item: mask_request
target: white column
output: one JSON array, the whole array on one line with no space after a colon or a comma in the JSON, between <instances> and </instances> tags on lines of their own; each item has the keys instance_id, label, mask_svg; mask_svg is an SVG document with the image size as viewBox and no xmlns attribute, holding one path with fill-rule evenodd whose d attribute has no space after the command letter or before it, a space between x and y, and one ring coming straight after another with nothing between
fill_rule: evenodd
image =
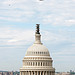
<instances>
[{"instance_id":1,"label":"white column","mask_svg":"<svg viewBox=\"0 0 75 75\"><path fill-rule=\"evenodd\" d=\"M28 75L30 75L30 71L28 71Z\"/></svg>"},{"instance_id":2,"label":"white column","mask_svg":"<svg viewBox=\"0 0 75 75\"><path fill-rule=\"evenodd\" d=\"M25 73L24 71L24 75L27 75Z\"/></svg>"},{"instance_id":3,"label":"white column","mask_svg":"<svg viewBox=\"0 0 75 75\"><path fill-rule=\"evenodd\" d=\"M35 70L35 75L37 75L37 72Z\"/></svg>"},{"instance_id":4,"label":"white column","mask_svg":"<svg viewBox=\"0 0 75 75\"><path fill-rule=\"evenodd\" d=\"M44 71L43 70L43 75L44 75Z\"/></svg>"},{"instance_id":5,"label":"white column","mask_svg":"<svg viewBox=\"0 0 75 75\"><path fill-rule=\"evenodd\" d=\"M29 75L30 75L30 71L29 70Z\"/></svg>"},{"instance_id":6,"label":"white column","mask_svg":"<svg viewBox=\"0 0 75 75\"><path fill-rule=\"evenodd\" d=\"M53 75L53 71L52 74Z\"/></svg>"},{"instance_id":7,"label":"white column","mask_svg":"<svg viewBox=\"0 0 75 75\"><path fill-rule=\"evenodd\" d=\"M31 75L33 75L33 72L31 72Z\"/></svg>"},{"instance_id":8,"label":"white column","mask_svg":"<svg viewBox=\"0 0 75 75\"><path fill-rule=\"evenodd\" d=\"M34 75L36 75L36 71L34 71Z\"/></svg>"},{"instance_id":9,"label":"white column","mask_svg":"<svg viewBox=\"0 0 75 75\"><path fill-rule=\"evenodd\" d=\"M32 71L31 70L31 75L32 75Z\"/></svg>"},{"instance_id":10,"label":"white column","mask_svg":"<svg viewBox=\"0 0 75 75\"><path fill-rule=\"evenodd\" d=\"M25 75L28 75L26 73L25 71Z\"/></svg>"},{"instance_id":11,"label":"white column","mask_svg":"<svg viewBox=\"0 0 75 75\"><path fill-rule=\"evenodd\" d=\"M46 70L46 75L47 75L47 71Z\"/></svg>"},{"instance_id":12,"label":"white column","mask_svg":"<svg viewBox=\"0 0 75 75\"><path fill-rule=\"evenodd\" d=\"M25 71L24 74L25 75Z\"/></svg>"},{"instance_id":13,"label":"white column","mask_svg":"<svg viewBox=\"0 0 75 75\"><path fill-rule=\"evenodd\" d=\"M21 75L21 71L20 74Z\"/></svg>"},{"instance_id":14,"label":"white column","mask_svg":"<svg viewBox=\"0 0 75 75\"><path fill-rule=\"evenodd\" d=\"M21 74L23 75L23 71Z\"/></svg>"},{"instance_id":15,"label":"white column","mask_svg":"<svg viewBox=\"0 0 75 75\"><path fill-rule=\"evenodd\" d=\"M40 70L40 75L41 75L41 71Z\"/></svg>"},{"instance_id":16,"label":"white column","mask_svg":"<svg viewBox=\"0 0 75 75\"><path fill-rule=\"evenodd\" d=\"M32 71L31 70L31 75L32 75Z\"/></svg>"},{"instance_id":17,"label":"white column","mask_svg":"<svg viewBox=\"0 0 75 75\"><path fill-rule=\"evenodd\" d=\"M36 75L36 72L34 70L34 75Z\"/></svg>"},{"instance_id":18,"label":"white column","mask_svg":"<svg viewBox=\"0 0 75 75\"><path fill-rule=\"evenodd\" d=\"M53 71L52 70L52 75L53 75Z\"/></svg>"},{"instance_id":19,"label":"white column","mask_svg":"<svg viewBox=\"0 0 75 75\"><path fill-rule=\"evenodd\" d=\"M30 75L31 75L31 71L30 70Z\"/></svg>"},{"instance_id":20,"label":"white column","mask_svg":"<svg viewBox=\"0 0 75 75\"><path fill-rule=\"evenodd\" d=\"M37 75L38 75L38 71L37 70Z\"/></svg>"},{"instance_id":21,"label":"white column","mask_svg":"<svg viewBox=\"0 0 75 75\"><path fill-rule=\"evenodd\" d=\"M28 71L27 74L28 75Z\"/></svg>"},{"instance_id":22,"label":"white column","mask_svg":"<svg viewBox=\"0 0 75 75\"><path fill-rule=\"evenodd\" d=\"M26 75L28 75L28 72L26 72Z\"/></svg>"},{"instance_id":23,"label":"white column","mask_svg":"<svg viewBox=\"0 0 75 75\"><path fill-rule=\"evenodd\" d=\"M24 75L24 72L22 72L22 75Z\"/></svg>"},{"instance_id":24,"label":"white column","mask_svg":"<svg viewBox=\"0 0 75 75\"><path fill-rule=\"evenodd\" d=\"M26 71L25 74L26 75L27 75Z\"/></svg>"}]
</instances>

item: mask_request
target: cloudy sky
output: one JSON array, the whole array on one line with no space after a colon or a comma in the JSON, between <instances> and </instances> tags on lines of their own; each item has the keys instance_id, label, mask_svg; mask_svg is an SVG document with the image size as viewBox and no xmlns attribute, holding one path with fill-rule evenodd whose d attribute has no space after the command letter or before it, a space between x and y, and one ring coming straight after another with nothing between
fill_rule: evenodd
<instances>
[{"instance_id":1,"label":"cloudy sky","mask_svg":"<svg viewBox=\"0 0 75 75\"><path fill-rule=\"evenodd\" d=\"M41 1L37 0L0 0L0 70L7 70L11 71L14 70L19 70L19 69L22 65L22 60L25 55L27 48L34 43L35 27L35 26L38 22L40 25L40 31L42 35L42 41L45 46L49 49L50 54L53 59L54 60L53 65L56 69L56 71L64 72L63 71L75 70L75 0L45 0Z\"/></svg>"}]
</instances>

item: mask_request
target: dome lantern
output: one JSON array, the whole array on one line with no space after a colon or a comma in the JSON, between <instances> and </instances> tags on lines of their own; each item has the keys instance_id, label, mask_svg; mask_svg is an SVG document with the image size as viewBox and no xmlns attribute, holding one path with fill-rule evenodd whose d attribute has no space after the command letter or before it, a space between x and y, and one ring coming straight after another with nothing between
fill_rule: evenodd
<instances>
[{"instance_id":1,"label":"dome lantern","mask_svg":"<svg viewBox=\"0 0 75 75\"><path fill-rule=\"evenodd\" d=\"M40 34L39 29L39 25L41 24L36 24L36 34Z\"/></svg>"},{"instance_id":2,"label":"dome lantern","mask_svg":"<svg viewBox=\"0 0 75 75\"><path fill-rule=\"evenodd\" d=\"M35 36L35 40L34 44L42 44L41 41L41 36L39 30L39 25L41 24L36 24L36 31Z\"/></svg>"}]
</instances>

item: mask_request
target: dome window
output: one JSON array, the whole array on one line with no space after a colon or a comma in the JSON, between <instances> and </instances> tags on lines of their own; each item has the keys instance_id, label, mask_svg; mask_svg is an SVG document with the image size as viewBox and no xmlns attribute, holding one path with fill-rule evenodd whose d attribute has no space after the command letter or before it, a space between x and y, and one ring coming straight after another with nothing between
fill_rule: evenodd
<instances>
[{"instance_id":1,"label":"dome window","mask_svg":"<svg viewBox=\"0 0 75 75\"><path fill-rule=\"evenodd\" d=\"M36 65L37 67L37 63L36 61Z\"/></svg>"},{"instance_id":2,"label":"dome window","mask_svg":"<svg viewBox=\"0 0 75 75\"><path fill-rule=\"evenodd\" d=\"M39 52L38 53L39 55Z\"/></svg>"},{"instance_id":3,"label":"dome window","mask_svg":"<svg viewBox=\"0 0 75 75\"><path fill-rule=\"evenodd\" d=\"M35 52L34 53L35 55Z\"/></svg>"},{"instance_id":4,"label":"dome window","mask_svg":"<svg viewBox=\"0 0 75 75\"><path fill-rule=\"evenodd\" d=\"M40 62L38 62L38 66L40 66Z\"/></svg>"},{"instance_id":5,"label":"dome window","mask_svg":"<svg viewBox=\"0 0 75 75\"><path fill-rule=\"evenodd\" d=\"M36 53L37 55L37 52Z\"/></svg>"}]
</instances>

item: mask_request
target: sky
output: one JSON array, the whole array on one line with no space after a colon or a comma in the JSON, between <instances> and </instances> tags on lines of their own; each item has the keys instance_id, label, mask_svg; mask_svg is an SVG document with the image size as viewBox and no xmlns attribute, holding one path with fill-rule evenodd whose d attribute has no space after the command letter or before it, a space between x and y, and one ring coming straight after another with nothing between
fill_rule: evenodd
<instances>
[{"instance_id":1,"label":"sky","mask_svg":"<svg viewBox=\"0 0 75 75\"><path fill-rule=\"evenodd\" d=\"M14 71L18 70L18 72L21 66L22 68L22 59L23 59L28 48L29 47L34 43L35 37L34 38L35 32L35 27L37 23L40 24L40 30L42 37L42 42L48 49L53 60L53 67L55 67L57 73L58 72L66 72L72 70L74 70L75 72L75 0L45 0L41 1L37 0L0 0L0 70Z\"/></svg>"}]
</instances>

